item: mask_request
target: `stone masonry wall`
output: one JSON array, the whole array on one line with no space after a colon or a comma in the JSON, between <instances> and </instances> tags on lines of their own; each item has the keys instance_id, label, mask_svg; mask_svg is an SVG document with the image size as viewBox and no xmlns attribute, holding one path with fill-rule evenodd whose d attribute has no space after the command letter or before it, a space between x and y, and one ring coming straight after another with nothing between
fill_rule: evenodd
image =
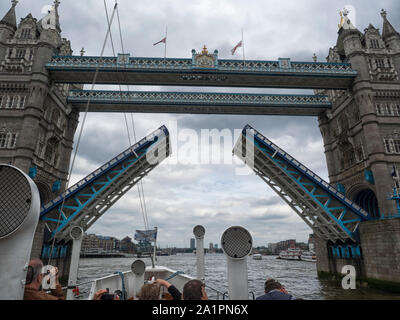
<instances>
[{"instance_id":1,"label":"stone masonry wall","mask_svg":"<svg viewBox=\"0 0 400 320\"><path fill-rule=\"evenodd\" d=\"M396 219L363 222L360 227L361 244L365 265L365 274L368 279L395 282L400 286L400 218Z\"/></svg>"}]
</instances>

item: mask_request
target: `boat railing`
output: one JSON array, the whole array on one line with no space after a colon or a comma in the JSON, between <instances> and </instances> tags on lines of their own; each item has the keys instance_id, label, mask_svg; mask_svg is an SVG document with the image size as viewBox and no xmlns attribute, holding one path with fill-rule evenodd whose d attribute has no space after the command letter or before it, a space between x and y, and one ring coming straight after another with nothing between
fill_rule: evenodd
<instances>
[{"instance_id":1,"label":"boat railing","mask_svg":"<svg viewBox=\"0 0 400 320\"><path fill-rule=\"evenodd\" d=\"M224 301L225 300L224 298L226 293L221 292L223 291L219 291L219 290L212 287L206 284L205 285L206 289L210 289L212 291L216 294L217 298L216 300L220 300L220 295Z\"/></svg>"}]
</instances>

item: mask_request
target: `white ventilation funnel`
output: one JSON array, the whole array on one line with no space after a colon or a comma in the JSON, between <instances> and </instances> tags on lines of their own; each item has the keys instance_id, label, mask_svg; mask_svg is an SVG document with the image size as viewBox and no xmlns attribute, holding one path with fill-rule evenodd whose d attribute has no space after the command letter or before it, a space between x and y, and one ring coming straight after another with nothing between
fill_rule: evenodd
<instances>
[{"instance_id":1,"label":"white ventilation funnel","mask_svg":"<svg viewBox=\"0 0 400 320\"><path fill-rule=\"evenodd\" d=\"M221 238L221 246L227 258L228 277L229 297L230 300L248 300L248 280L247 257L251 252L253 244L251 234L245 229L242 227L236 226L228 229L224 232Z\"/></svg>"},{"instance_id":2,"label":"white ventilation funnel","mask_svg":"<svg viewBox=\"0 0 400 320\"><path fill-rule=\"evenodd\" d=\"M204 281L205 277L205 271L204 250L204 241L205 229L203 226L199 225L195 227L194 226L193 233L196 239L196 247L197 269L197 279Z\"/></svg>"},{"instance_id":3,"label":"white ventilation funnel","mask_svg":"<svg viewBox=\"0 0 400 320\"><path fill-rule=\"evenodd\" d=\"M0 285L0 300L23 300L23 295L27 269L31 253L33 240L39 219L40 209L40 199L39 192L36 185L29 176L24 173L19 169L8 165L0 164Z\"/></svg>"}]
</instances>

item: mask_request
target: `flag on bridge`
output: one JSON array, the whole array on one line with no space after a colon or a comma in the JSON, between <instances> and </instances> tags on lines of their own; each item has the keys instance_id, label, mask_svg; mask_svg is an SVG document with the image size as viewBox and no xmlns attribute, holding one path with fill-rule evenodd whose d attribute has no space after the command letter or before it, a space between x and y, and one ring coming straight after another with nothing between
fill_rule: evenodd
<instances>
[{"instance_id":1,"label":"flag on bridge","mask_svg":"<svg viewBox=\"0 0 400 320\"><path fill-rule=\"evenodd\" d=\"M154 47L156 45L162 43L166 44L167 38L168 37L164 37L163 39L153 44Z\"/></svg>"},{"instance_id":2,"label":"flag on bridge","mask_svg":"<svg viewBox=\"0 0 400 320\"><path fill-rule=\"evenodd\" d=\"M243 44L242 39L231 51L232 55L234 55L236 51L240 46L241 48Z\"/></svg>"},{"instance_id":3,"label":"flag on bridge","mask_svg":"<svg viewBox=\"0 0 400 320\"><path fill-rule=\"evenodd\" d=\"M157 235L157 229L153 229L155 230L136 230L136 231L134 239L137 241L156 241Z\"/></svg>"}]
</instances>

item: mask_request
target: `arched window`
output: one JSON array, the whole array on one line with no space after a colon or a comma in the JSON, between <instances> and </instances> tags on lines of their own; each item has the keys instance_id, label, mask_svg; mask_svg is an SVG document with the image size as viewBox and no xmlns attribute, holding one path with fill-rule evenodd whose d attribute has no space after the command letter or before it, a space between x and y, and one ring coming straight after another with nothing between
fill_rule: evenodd
<instances>
[{"instance_id":1,"label":"arched window","mask_svg":"<svg viewBox=\"0 0 400 320\"><path fill-rule=\"evenodd\" d=\"M58 147L58 140L55 138L50 138L47 143L45 154L45 160L50 163L53 164L54 158L55 160L55 155L57 151Z\"/></svg>"}]
</instances>

